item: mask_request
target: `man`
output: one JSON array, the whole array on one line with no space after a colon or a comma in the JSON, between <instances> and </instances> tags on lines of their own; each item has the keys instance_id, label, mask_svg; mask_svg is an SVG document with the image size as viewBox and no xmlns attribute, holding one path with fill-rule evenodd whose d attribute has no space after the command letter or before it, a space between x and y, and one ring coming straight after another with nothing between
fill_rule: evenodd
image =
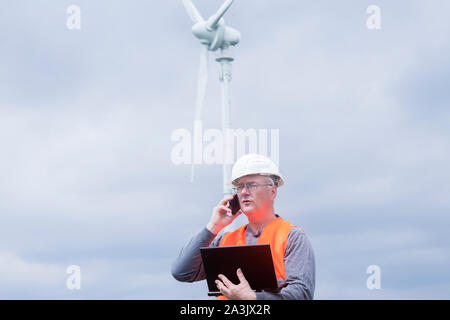
<instances>
[{"instance_id":1,"label":"man","mask_svg":"<svg viewBox=\"0 0 450 320\"><path fill-rule=\"evenodd\" d=\"M190 240L172 266L172 274L178 281L189 282L199 281L206 279L200 252L201 247L212 246L249 245L267 243L271 244L272 256L279 289L275 292L254 292L250 287L244 275L240 269L236 270L240 283L235 284L222 275L215 281L224 298L242 300L287 299L313 299L315 284L315 262L314 253L310 243L303 230L291 224L275 213L273 205L277 195L278 187L283 185L284 181L275 164L269 159L260 155L250 154L239 159L233 167L231 184L237 193L241 209L236 215L230 215L231 210L228 203L234 195L225 196L213 210L210 220L204 229ZM220 233L223 228L230 224L242 211L247 217L249 223L232 232Z\"/></svg>"}]
</instances>

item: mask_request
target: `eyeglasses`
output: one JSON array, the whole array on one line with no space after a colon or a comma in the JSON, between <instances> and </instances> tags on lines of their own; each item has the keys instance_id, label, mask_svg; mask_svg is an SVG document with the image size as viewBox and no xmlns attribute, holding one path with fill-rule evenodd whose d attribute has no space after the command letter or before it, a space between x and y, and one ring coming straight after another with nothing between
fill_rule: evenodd
<instances>
[{"instance_id":1,"label":"eyeglasses","mask_svg":"<svg viewBox=\"0 0 450 320\"><path fill-rule=\"evenodd\" d=\"M239 184L235 187L232 188L235 193L241 193L244 188L245 186L250 193L251 193L255 191L260 186L274 186L274 184L262 184L252 183L248 183L246 184Z\"/></svg>"}]
</instances>

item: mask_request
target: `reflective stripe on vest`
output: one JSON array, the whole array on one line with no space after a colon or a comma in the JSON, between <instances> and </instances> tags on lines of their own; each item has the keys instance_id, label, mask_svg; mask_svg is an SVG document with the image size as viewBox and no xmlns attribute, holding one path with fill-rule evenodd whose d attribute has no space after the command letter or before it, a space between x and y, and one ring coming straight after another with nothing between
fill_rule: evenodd
<instances>
[{"instance_id":1,"label":"reflective stripe on vest","mask_svg":"<svg viewBox=\"0 0 450 320\"><path fill-rule=\"evenodd\" d=\"M256 244L270 244L270 245L275 272L278 284L283 284L286 280L284 258L289 231L295 226L280 217L277 217L265 226ZM246 232L247 224L232 232L229 232L224 235L219 245L220 246L227 246L246 245ZM219 296L218 299L221 300L226 299L226 296Z\"/></svg>"}]
</instances>

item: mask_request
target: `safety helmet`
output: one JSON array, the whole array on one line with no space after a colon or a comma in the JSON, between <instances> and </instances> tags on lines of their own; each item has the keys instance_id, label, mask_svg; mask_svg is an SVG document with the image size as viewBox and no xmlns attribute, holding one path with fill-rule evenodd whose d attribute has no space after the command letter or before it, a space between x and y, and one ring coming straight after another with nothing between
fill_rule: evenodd
<instances>
[{"instance_id":1,"label":"safety helmet","mask_svg":"<svg viewBox=\"0 0 450 320\"><path fill-rule=\"evenodd\" d=\"M232 174L231 181L228 185L234 186L236 180L240 178L245 176L259 174L259 175L274 176L278 177L278 186L281 186L285 183L280 173L276 164L270 159L264 156L257 154L247 154L238 159L234 165L232 169Z\"/></svg>"}]
</instances>

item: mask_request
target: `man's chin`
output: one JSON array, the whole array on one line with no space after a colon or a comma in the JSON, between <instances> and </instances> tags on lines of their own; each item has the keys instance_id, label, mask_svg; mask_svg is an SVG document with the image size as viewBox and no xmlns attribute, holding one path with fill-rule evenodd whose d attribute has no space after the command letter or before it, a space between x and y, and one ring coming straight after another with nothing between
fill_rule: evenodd
<instances>
[{"instance_id":1,"label":"man's chin","mask_svg":"<svg viewBox=\"0 0 450 320\"><path fill-rule=\"evenodd\" d=\"M248 206L245 206L242 208L241 209L243 213L247 215L247 214L251 214L255 209L256 208L252 205Z\"/></svg>"}]
</instances>

